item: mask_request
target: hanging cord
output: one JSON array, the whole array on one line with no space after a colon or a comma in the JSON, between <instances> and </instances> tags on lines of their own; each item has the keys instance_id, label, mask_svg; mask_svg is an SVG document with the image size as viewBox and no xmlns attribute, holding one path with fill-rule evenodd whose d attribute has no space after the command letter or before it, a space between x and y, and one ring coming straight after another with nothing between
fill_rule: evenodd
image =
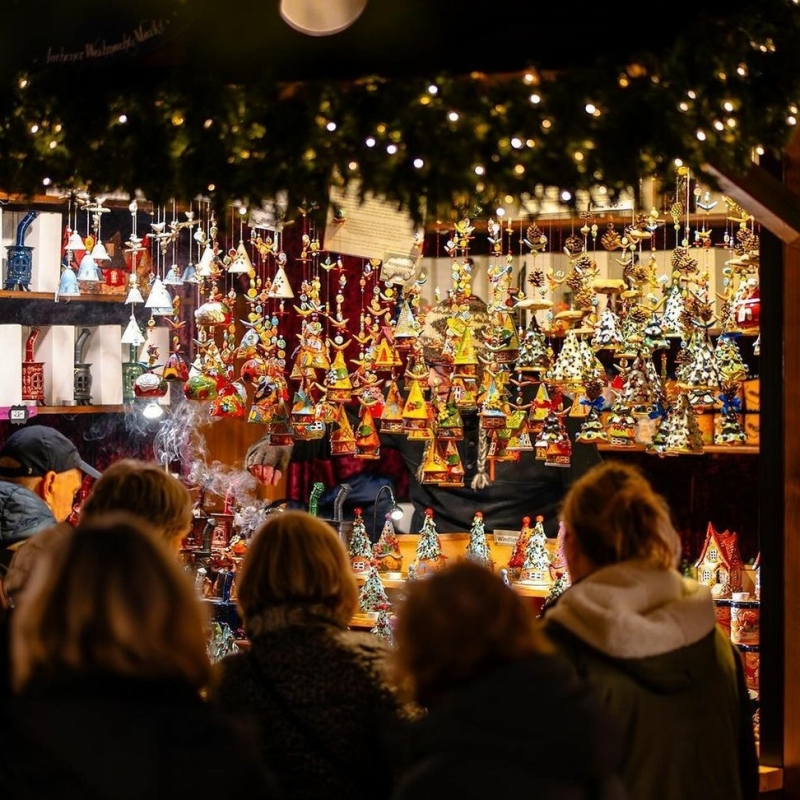
<instances>
[{"instance_id":1,"label":"hanging cord","mask_svg":"<svg viewBox=\"0 0 800 800\"><path fill-rule=\"evenodd\" d=\"M487 463L489 447L489 442L487 433L485 428L481 427L479 429L478 467L478 471L471 481L471 488L476 491L489 487L490 479L487 472Z\"/></svg>"}]
</instances>

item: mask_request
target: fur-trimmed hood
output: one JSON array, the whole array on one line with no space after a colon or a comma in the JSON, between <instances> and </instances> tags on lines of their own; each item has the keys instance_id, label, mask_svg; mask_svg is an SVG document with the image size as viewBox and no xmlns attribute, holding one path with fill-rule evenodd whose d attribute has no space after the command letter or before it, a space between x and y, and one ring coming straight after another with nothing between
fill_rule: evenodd
<instances>
[{"instance_id":1,"label":"fur-trimmed hood","mask_svg":"<svg viewBox=\"0 0 800 800\"><path fill-rule=\"evenodd\" d=\"M641 659L662 655L696 643L712 631L716 622L712 597L708 588L682 576L676 571L655 568L641 561L628 561L599 569L568 589L547 612L545 621L562 626L590 646L608 656L617 659Z\"/></svg>"}]
</instances>

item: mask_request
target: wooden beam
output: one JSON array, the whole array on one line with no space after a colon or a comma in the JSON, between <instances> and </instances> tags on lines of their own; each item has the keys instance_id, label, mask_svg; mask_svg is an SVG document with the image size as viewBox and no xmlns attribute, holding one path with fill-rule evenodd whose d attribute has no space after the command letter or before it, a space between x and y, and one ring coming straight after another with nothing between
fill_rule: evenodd
<instances>
[{"instance_id":1,"label":"wooden beam","mask_svg":"<svg viewBox=\"0 0 800 800\"><path fill-rule=\"evenodd\" d=\"M754 164L742 175L726 174L712 165L704 165L703 170L717 181L720 190L750 213L768 230L789 247L800 248L800 196L760 166Z\"/></svg>"}]
</instances>

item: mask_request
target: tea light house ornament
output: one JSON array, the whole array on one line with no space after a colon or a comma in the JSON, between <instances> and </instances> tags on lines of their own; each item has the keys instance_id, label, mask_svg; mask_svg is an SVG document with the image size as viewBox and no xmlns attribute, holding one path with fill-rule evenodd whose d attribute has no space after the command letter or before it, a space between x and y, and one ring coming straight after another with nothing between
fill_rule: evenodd
<instances>
[{"instance_id":1,"label":"tea light house ornament","mask_svg":"<svg viewBox=\"0 0 800 800\"><path fill-rule=\"evenodd\" d=\"M41 332L40 327L32 327L25 345L25 360L22 365L22 401L27 402L32 402L40 405L44 404L45 397L44 392L44 377L43 362L35 362L34 357L34 351L36 342Z\"/></svg>"},{"instance_id":2,"label":"tea light house ornament","mask_svg":"<svg viewBox=\"0 0 800 800\"><path fill-rule=\"evenodd\" d=\"M19 291L30 291L30 285L32 277L32 261L33 247L24 245L25 236L31 225L38 215L38 211L28 211L20 222L17 228L15 244L7 246L7 271L4 286L4 290Z\"/></svg>"}]
</instances>

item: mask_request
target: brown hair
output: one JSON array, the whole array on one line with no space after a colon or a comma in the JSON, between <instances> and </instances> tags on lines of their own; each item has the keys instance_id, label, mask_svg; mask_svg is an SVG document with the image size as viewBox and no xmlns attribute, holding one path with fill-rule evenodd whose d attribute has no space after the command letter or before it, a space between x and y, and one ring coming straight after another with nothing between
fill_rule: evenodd
<instances>
[{"instance_id":1,"label":"brown hair","mask_svg":"<svg viewBox=\"0 0 800 800\"><path fill-rule=\"evenodd\" d=\"M95 483L91 493L82 506L81 515L86 517L109 511L125 511L144 518L153 528L171 543L177 538L185 536L190 530L193 519L191 494L181 481L168 473L156 463L134 459L121 459L109 466Z\"/></svg>"},{"instance_id":2,"label":"brown hair","mask_svg":"<svg viewBox=\"0 0 800 800\"><path fill-rule=\"evenodd\" d=\"M574 534L582 551L596 568L631 559L642 559L665 569L675 568L679 560L681 548L680 539L671 522L669 508L663 497L656 493L642 472L636 467L616 461L607 461L595 466L573 484L563 500L561 516L567 529Z\"/></svg>"},{"instance_id":3,"label":"brown hair","mask_svg":"<svg viewBox=\"0 0 800 800\"><path fill-rule=\"evenodd\" d=\"M183 678L198 688L206 685L212 672L206 649L207 617L190 580L168 551L165 543L138 518L124 513L111 513L81 522L76 530L53 544L43 556L28 585L12 621L12 651L14 686L18 692L35 676L48 677L66 669L84 674L107 672L148 678Z\"/></svg>"},{"instance_id":4,"label":"brown hair","mask_svg":"<svg viewBox=\"0 0 800 800\"><path fill-rule=\"evenodd\" d=\"M297 604L324 605L341 624L348 624L358 605L358 587L344 545L332 527L325 522L303 511L285 511L271 515L256 533L246 554L237 585L238 606L245 621L272 606Z\"/></svg>"},{"instance_id":5,"label":"brown hair","mask_svg":"<svg viewBox=\"0 0 800 800\"><path fill-rule=\"evenodd\" d=\"M505 585L500 577L479 565L464 560L432 575L407 584L406 599L399 608L396 632L395 673L398 684L407 687L413 699L426 706L453 689L497 667L533 653L549 652L550 648L539 628L533 612L516 592Z\"/></svg>"}]
</instances>

